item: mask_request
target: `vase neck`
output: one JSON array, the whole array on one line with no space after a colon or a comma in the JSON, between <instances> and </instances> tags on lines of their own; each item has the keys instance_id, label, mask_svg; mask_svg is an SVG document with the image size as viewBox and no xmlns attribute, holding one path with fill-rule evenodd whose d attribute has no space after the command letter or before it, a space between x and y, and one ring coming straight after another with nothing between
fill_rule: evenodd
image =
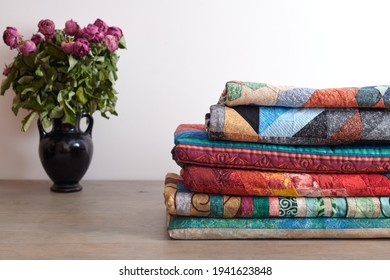
<instances>
[{"instance_id":1,"label":"vase neck","mask_svg":"<svg viewBox=\"0 0 390 280\"><path fill-rule=\"evenodd\" d=\"M79 132L78 127L78 126L77 122L75 126L67 123L62 123L61 119L55 119L53 123L53 132L70 133L75 132L73 133ZM78 120L77 121L78 123Z\"/></svg>"}]
</instances>

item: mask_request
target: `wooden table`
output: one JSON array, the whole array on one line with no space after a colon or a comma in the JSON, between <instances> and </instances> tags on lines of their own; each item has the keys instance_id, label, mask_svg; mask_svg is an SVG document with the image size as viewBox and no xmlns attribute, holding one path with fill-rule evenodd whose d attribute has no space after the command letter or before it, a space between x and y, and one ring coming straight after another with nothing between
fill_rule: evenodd
<instances>
[{"instance_id":1,"label":"wooden table","mask_svg":"<svg viewBox=\"0 0 390 280\"><path fill-rule=\"evenodd\" d=\"M53 193L49 191L51 183L47 181L0 181L0 259L7 259L390 259L390 240L270 240L186 241L170 240L165 230L165 210L163 200L163 181L83 181L84 190L78 193L66 194Z\"/></svg>"}]
</instances>

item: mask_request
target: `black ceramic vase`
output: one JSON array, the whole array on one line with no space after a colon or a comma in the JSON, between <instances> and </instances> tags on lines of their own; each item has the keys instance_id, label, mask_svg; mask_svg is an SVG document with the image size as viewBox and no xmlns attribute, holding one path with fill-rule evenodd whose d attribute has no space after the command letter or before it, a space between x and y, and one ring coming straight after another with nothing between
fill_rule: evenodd
<instances>
[{"instance_id":1,"label":"black ceramic vase","mask_svg":"<svg viewBox=\"0 0 390 280\"><path fill-rule=\"evenodd\" d=\"M39 150L39 154L41 162L47 174L54 183L51 188L52 191L65 193L81 191L82 187L79 182L87 171L93 155L92 129L93 125L93 117L87 114L78 114L76 122L74 126L69 124L62 123L60 119L55 119L51 132L46 132L39 120L38 125L40 135ZM88 126L84 132L80 128L80 120L85 117L88 119Z\"/></svg>"}]
</instances>

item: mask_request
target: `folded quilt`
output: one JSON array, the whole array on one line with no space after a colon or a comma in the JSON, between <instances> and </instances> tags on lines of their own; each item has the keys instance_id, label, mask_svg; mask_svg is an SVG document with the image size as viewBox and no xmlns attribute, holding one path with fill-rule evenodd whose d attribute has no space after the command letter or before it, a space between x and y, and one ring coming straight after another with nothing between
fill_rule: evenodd
<instances>
[{"instance_id":1,"label":"folded quilt","mask_svg":"<svg viewBox=\"0 0 390 280\"><path fill-rule=\"evenodd\" d=\"M279 145L256 143L225 141L215 141L209 140L204 125L180 125L175 132L175 146L172 151L173 158L180 166L191 165L197 165L213 167L279 171L292 172L340 173L390 173L390 145L370 146L307 146Z\"/></svg>"},{"instance_id":2,"label":"folded quilt","mask_svg":"<svg viewBox=\"0 0 390 280\"><path fill-rule=\"evenodd\" d=\"M259 83L235 81L226 82L225 88L220 98L219 104L223 104L228 106L247 105L273 106L299 108L302 107L318 107L367 108L390 108L390 87L386 85L359 87L333 88L319 89L304 88L288 86L276 86L264 83Z\"/></svg>"},{"instance_id":3,"label":"folded quilt","mask_svg":"<svg viewBox=\"0 0 390 280\"><path fill-rule=\"evenodd\" d=\"M250 170L223 168L207 167L192 165L186 165L181 172L181 179L186 187L193 192L207 193L228 195L255 196L314 197L339 197L390 196L390 180L387 174L364 174L316 173L297 173Z\"/></svg>"},{"instance_id":4,"label":"folded quilt","mask_svg":"<svg viewBox=\"0 0 390 280\"><path fill-rule=\"evenodd\" d=\"M165 184L164 195L167 213L171 215L192 216L223 218L267 218L271 217L288 218L296 218L315 217L322 218L327 217L350 218L386 218L390 217L390 197L315 197L268 197L246 196L231 196L214 194L190 192L185 186L179 176L170 172L166 177Z\"/></svg>"},{"instance_id":5,"label":"folded quilt","mask_svg":"<svg viewBox=\"0 0 390 280\"><path fill-rule=\"evenodd\" d=\"M262 239L266 238L279 239L327 238L390 238L390 219L363 219L331 218L235 218L230 219L218 218L193 217L181 216L174 216L168 215L168 233L171 238L176 239Z\"/></svg>"},{"instance_id":6,"label":"folded quilt","mask_svg":"<svg viewBox=\"0 0 390 280\"><path fill-rule=\"evenodd\" d=\"M390 111L385 109L337 108L296 108L253 106L242 106L230 107L219 105L212 105L206 119L209 139L268 143L294 145L333 145L356 144L390 144Z\"/></svg>"}]
</instances>

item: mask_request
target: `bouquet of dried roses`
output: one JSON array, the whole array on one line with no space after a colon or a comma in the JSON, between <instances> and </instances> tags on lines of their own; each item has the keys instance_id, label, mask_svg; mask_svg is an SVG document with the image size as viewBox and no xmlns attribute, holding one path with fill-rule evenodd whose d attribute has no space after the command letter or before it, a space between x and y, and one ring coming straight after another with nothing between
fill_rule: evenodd
<instances>
[{"instance_id":1,"label":"bouquet of dried roses","mask_svg":"<svg viewBox=\"0 0 390 280\"><path fill-rule=\"evenodd\" d=\"M13 100L12 109L16 116L20 108L29 110L28 115L22 120L22 131L26 130L37 115L45 128L52 124L53 119L61 119L63 123L75 124L77 114L83 112L92 115L95 111L99 111L103 117L109 118L108 114L117 115L115 108L117 97L117 93L113 86L117 78L117 67L118 57L116 50L126 48L125 41L122 31L119 27L109 26L103 21L99 19L83 28L76 22L72 20L66 21L64 29L56 29L53 21L48 19L39 21L37 33L27 40L13 27L7 27L3 34L3 41L12 49L16 49L18 53L11 64L6 66L2 74L7 77L2 81L0 93L2 95L12 86L15 96Z\"/></svg>"}]
</instances>

